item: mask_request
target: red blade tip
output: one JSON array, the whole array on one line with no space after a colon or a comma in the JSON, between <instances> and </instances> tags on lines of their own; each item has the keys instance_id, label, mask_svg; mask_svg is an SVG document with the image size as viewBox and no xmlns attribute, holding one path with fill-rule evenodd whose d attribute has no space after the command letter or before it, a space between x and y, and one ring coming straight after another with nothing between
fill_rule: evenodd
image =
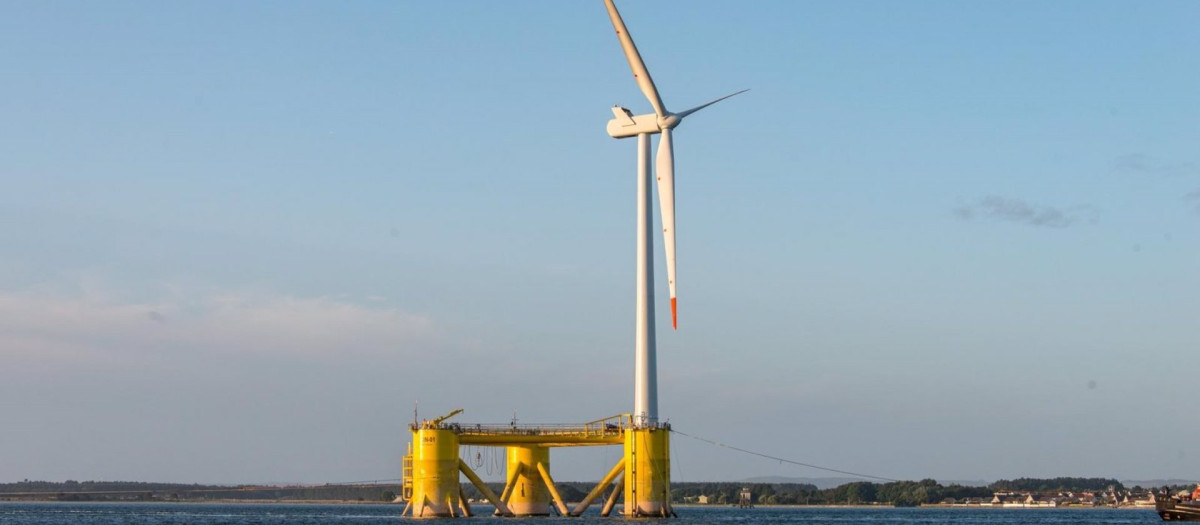
<instances>
[{"instance_id":1,"label":"red blade tip","mask_svg":"<svg viewBox=\"0 0 1200 525\"><path fill-rule=\"evenodd\" d=\"M670 300L672 313L672 321L673 329L677 331L677 315L676 298L673 296Z\"/></svg>"}]
</instances>

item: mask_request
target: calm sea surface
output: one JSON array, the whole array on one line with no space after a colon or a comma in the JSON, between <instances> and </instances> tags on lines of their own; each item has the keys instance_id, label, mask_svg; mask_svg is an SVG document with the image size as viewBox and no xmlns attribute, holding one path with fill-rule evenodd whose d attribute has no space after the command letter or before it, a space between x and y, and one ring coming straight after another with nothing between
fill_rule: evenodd
<instances>
[{"instance_id":1,"label":"calm sea surface","mask_svg":"<svg viewBox=\"0 0 1200 525\"><path fill-rule=\"evenodd\" d=\"M364 524L398 523L401 506L383 505L236 504L116 503L0 503L0 525L64 525L87 524L114 525L272 525ZM1092 524L1162 524L1153 510L1075 509L890 509L749 508L678 508L679 519L665 522L675 524L724 524L728 525L809 524L939 525L957 524L982 525L1005 524L1025 525ZM602 518L595 514L578 518L504 519L487 516L467 519L464 523L571 525L591 525L621 523L622 519ZM446 520L423 521L423 523L454 523Z\"/></svg>"}]
</instances>

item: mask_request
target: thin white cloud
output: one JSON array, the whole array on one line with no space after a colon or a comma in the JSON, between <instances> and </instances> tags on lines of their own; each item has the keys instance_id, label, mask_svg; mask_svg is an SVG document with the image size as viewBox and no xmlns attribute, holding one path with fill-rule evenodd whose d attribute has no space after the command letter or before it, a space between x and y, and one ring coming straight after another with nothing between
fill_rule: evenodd
<instances>
[{"instance_id":1,"label":"thin white cloud","mask_svg":"<svg viewBox=\"0 0 1200 525\"><path fill-rule=\"evenodd\" d=\"M1184 196L1184 200L1188 202L1193 206L1195 211L1200 215L1200 188L1199 188L1188 193Z\"/></svg>"},{"instance_id":2,"label":"thin white cloud","mask_svg":"<svg viewBox=\"0 0 1200 525\"><path fill-rule=\"evenodd\" d=\"M0 292L0 358L32 357L78 359L112 358L146 353L188 351L219 355L228 353L331 356L404 354L422 343L430 343L438 337L436 327L430 318L376 305L367 306L323 297L256 296L234 293L194 296L185 300L129 301L92 293L67 296L35 292Z\"/></svg>"},{"instance_id":3,"label":"thin white cloud","mask_svg":"<svg viewBox=\"0 0 1200 525\"><path fill-rule=\"evenodd\" d=\"M978 217L1025 224L1038 227L1057 228L1067 228L1085 219L1090 224L1095 224L1097 220L1096 210L1090 206L1081 206L1065 209L1048 206L1037 206L1020 199L991 195L980 199L975 203L955 208L952 212L958 219L968 221Z\"/></svg>"},{"instance_id":4,"label":"thin white cloud","mask_svg":"<svg viewBox=\"0 0 1200 525\"><path fill-rule=\"evenodd\" d=\"M1200 167L1192 162L1184 162L1172 163L1161 161L1142 153L1132 153L1116 157L1112 162L1112 166L1117 172L1131 175L1163 177L1173 177L1194 175L1200 172Z\"/></svg>"}]
</instances>

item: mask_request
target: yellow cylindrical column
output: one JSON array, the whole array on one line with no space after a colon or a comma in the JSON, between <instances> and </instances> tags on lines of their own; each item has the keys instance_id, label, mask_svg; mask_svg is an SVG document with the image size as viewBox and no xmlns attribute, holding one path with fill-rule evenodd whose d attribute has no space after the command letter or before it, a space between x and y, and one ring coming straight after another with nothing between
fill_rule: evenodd
<instances>
[{"instance_id":1,"label":"yellow cylindrical column","mask_svg":"<svg viewBox=\"0 0 1200 525\"><path fill-rule=\"evenodd\" d=\"M537 466L539 462L549 468L549 449L541 446L509 446L507 450L507 464L508 472L519 472L513 484L507 503L510 511L517 516L549 516L551 495L540 474Z\"/></svg>"},{"instance_id":2,"label":"yellow cylindrical column","mask_svg":"<svg viewBox=\"0 0 1200 525\"><path fill-rule=\"evenodd\" d=\"M649 428L645 429L631 429L626 432L624 450L626 466L624 494L624 512L627 517L666 517L673 514L670 504L670 489L669 430L665 428Z\"/></svg>"},{"instance_id":3,"label":"yellow cylindrical column","mask_svg":"<svg viewBox=\"0 0 1200 525\"><path fill-rule=\"evenodd\" d=\"M459 440L457 434L449 430L433 429L421 429L414 432L412 515L417 518L440 517L451 517L456 515L454 507L460 505L459 460Z\"/></svg>"}]
</instances>

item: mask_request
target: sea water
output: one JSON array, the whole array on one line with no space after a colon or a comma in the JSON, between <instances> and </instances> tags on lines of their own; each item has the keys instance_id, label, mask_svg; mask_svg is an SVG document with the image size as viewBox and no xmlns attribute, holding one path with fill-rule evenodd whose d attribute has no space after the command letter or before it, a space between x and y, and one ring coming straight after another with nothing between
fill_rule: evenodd
<instances>
[{"instance_id":1,"label":"sea water","mask_svg":"<svg viewBox=\"0 0 1200 525\"><path fill-rule=\"evenodd\" d=\"M64 503L0 502L0 525L293 525L413 523L419 521L399 518L402 506L360 504L332 505L304 504L132 503ZM664 520L668 524L767 525L784 524L959 525L1008 525L1158 524L1162 522L1152 509L992 509L970 508L855 508L765 507L743 509L725 507L679 507L678 519ZM480 515L463 520L419 520L430 524L465 523L490 523L509 525L591 525L625 523L621 518L600 518L595 508L582 518L495 518L486 514L487 508L475 507ZM638 524L660 520L636 520Z\"/></svg>"}]
</instances>

